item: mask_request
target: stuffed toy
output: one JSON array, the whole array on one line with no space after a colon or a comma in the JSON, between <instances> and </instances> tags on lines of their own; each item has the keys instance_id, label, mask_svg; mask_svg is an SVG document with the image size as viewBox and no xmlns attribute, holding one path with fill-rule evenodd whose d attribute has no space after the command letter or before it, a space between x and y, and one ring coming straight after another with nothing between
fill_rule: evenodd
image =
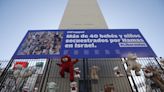
<instances>
[{"instance_id":1,"label":"stuffed toy","mask_svg":"<svg viewBox=\"0 0 164 92\"><path fill-rule=\"evenodd\" d=\"M74 63L75 65L78 61L78 59L72 60L70 56L67 55L61 58L61 64L59 64L57 63L58 66L61 67L60 74L63 79L65 76L64 72L65 74L65 72L70 73L70 81L73 82L74 80Z\"/></svg>"},{"instance_id":2,"label":"stuffed toy","mask_svg":"<svg viewBox=\"0 0 164 92\"><path fill-rule=\"evenodd\" d=\"M147 69L144 70L144 73L145 77L149 79L154 82L156 86L160 88L161 92L164 92L164 81L161 76L162 71L157 68L158 67L149 66L145 68Z\"/></svg>"},{"instance_id":3,"label":"stuffed toy","mask_svg":"<svg viewBox=\"0 0 164 92\"><path fill-rule=\"evenodd\" d=\"M36 86L34 89L34 92L38 92L38 88Z\"/></svg>"},{"instance_id":4,"label":"stuffed toy","mask_svg":"<svg viewBox=\"0 0 164 92\"><path fill-rule=\"evenodd\" d=\"M164 68L164 58L160 57L160 62L162 67Z\"/></svg>"},{"instance_id":5,"label":"stuffed toy","mask_svg":"<svg viewBox=\"0 0 164 92\"><path fill-rule=\"evenodd\" d=\"M23 68L25 67L21 65L23 64L17 64L15 65L13 70L14 70L13 74L15 79L16 79L16 91L19 92L19 90L22 86L27 78L29 78L34 72L35 74L35 70L36 71L34 67L29 67Z\"/></svg>"},{"instance_id":6,"label":"stuffed toy","mask_svg":"<svg viewBox=\"0 0 164 92\"><path fill-rule=\"evenodd\" d=\"M78 86L77 82L73 81L75 82L71 82L70 84L70 88L71 86L70 92L78 92Z\"/></svg>"},{"instance_id":7,"label":"stuffed toy","mask_svg":"<svg viewBox=\"0 0 164 92\"><path fill-rule=\"evenodd\" d=\"M20 67L20 64L22 68L27 68L29 63L27 62L16 62L14 65L13 69L15 69L18 64Z\"/></svg>"},{"instance_id":8,"label":"stuffed toy","mask_svg":"<svg viewBox=\"0 0 164 92\"><path fill-rule=\"evenodd\" d=\"M48 92L57 92L58 87L59 88L55 82L48 82L47 84L47 88Z\"/></svg>"},{"instance_id":9,"label":"stuffed toy","mask_svg":"<svg viewBox=\"0 0 164 92\"><path fill-rule=\"evenodd\" d=\"M153 87L151 87L154 82L151 80L150 79L151 76L152 78L153 74L150 70L146 69L144 69L143 72L145 76L145 80L146 88L146 92L152 92L153 91L152 88Z\"/></svg>"},{"instance_id":10,"label":"stuffed toy","mask_svg":"<svg viewBox=\"0 0 164 92\"><path fill-rule=\"evenodd\" d=\"M129 53L127 57L127 60L124 62L127 62L128 67L127 68L127 73L130 77L131 76L131 72L129 71L134 70L136 75L136 76L140 76L140 73L139 72L141 68L141 64L140 64L136 62L137 56L136 54Z\"/></svg>"},{"instance_id":11,"label":"stuffed toy","mask_svg":"<svg viewBox=\"0 0 164 92\"><path fill-rule=\"evenodd\" d=\"M34 65L37 67L43 67L44 63L42 62L38 62Z\"/></svg>"},{"instance_id":12,"label":"stuffed toy","mask_svg":"<svg viewBox=\"0 0 164 92\"><path fill-rule=\"evenodd\" d=\"M80 78L80 72L82 71L80 71L79 67L75 67L77 68L74 68L75 75L73 76L76 78Z\"/></svg>"},{"instance_id":13,"label":"stuffed toy","mask_svg":"<svg viewBox=\"0 0 164 92\"><path fill-rule=\"evenodd\" d=\"M99 67L94 65L94 66L91 67L91 79L94 80L98 80L99 78L98 74L99 68Z\"/></svg>"},{"instance_id":14,"label":"stuffed toy","mask_svg":"<svg viewBox=\"0 0 164 92\"><path fill-rule=\"evenodd\" d=\"M105 84L104 87L104 92L115 92L114 89L114 85L112 84Z\"/></svg>"},{"instance_id":15,"label":"stuffed toy","mask_svg":"<svg viewBox=\"0 0 164 92\"><path fill-rule=\"evenodd\" d=\"M120 77L124 76L121 72L118 66L116 66L113 68L115 75L115 76Z\"/></svg>"}]
</instances>

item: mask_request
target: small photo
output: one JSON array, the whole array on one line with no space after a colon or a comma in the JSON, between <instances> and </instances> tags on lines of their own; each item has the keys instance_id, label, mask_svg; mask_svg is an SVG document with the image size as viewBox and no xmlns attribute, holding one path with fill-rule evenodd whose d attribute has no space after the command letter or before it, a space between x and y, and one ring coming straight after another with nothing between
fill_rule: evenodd
<instances>
[{"instance_id":1,"label":"small photo","mask_svg":"<svg viewBox=\"0 0 164 92\"><path fill-rule=\"evenodd\" d=\"M51 31L41 31L39 32L29 32L27 36L22 43L19 49L18 50L17 55L58 55L60 54L61 44L63 37L63 32Z\"/></svg>"}]
</instances>

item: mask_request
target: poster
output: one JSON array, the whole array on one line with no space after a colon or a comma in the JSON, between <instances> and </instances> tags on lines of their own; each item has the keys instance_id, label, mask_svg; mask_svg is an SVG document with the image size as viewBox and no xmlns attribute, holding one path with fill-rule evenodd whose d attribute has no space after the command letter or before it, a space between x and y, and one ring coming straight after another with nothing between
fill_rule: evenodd
<instances>
[{"instance_id":1,"label":"poster","mask_svg":"<svg viewBox=\"0 0 164 92\"><path fill-rule=\"evenodd\" d=\"M153 51L138 29L91 29L93 30L90 29L86 30L36 30L28 31L28 32L21 43L14 55L13 58L56 58L60 57L64 55L69 55L74 58L121 58L126 57L128 53L136 53L138 57L156 57L155 53Z\"/></svg>"}]
</instances>

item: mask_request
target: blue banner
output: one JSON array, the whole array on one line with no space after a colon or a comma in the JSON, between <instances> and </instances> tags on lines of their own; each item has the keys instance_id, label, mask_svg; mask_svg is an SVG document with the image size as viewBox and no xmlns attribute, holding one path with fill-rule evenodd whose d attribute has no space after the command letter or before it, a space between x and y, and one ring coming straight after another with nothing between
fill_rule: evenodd
<instances>
[{"instance_id":1,"label":"blue banner","mask_svg":"<svg viewBox=\"0 0 164 92\"><path fill-rule=\"evenodd\" d=\"M138 57L156 57L156 55L151 48L138 29L96 29L92 30L88 29L90 30L33 30L28 32L21 43L14 55L13 58L56 58L60 57L64 55L69 55L74 58L120 58L127 57L128 52L129 53L136 53Z\"/></svg>"}]
</instances>

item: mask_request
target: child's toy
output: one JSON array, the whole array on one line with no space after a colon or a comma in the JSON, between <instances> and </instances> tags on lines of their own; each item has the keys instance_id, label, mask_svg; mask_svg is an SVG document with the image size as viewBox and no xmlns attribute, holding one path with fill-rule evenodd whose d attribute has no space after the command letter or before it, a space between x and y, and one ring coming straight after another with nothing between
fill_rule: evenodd
<instances>
[{"instance_id":1,"label":"child's toy","mask_svg":"<svg viewBox=\"0 0 164 92\"><path fill-rule=\"evenodd\" d=\"M23 67L21 68L26 68L27 67L29 63L27 62L17 62L14 64L14 68L15 70L15 66L20 65Z\"/></svg>"},{"instance_id":2,"label":"child's toy","mask_svg":"<svg viewBox=\"0 0 164 92\"><path fill-rule=\"evenodd\" d=\"M94 66L91 67L91 79L96 80L100 79L99 78L98 73L99 67L94 65Z\"/></svg>"},{"instance_id":3,"label":"child's toy","mask_svg":"<svg viewBox=\"0 0 164 92\"><path fill-rule=\"evenodd\" d=\"M19 92L20 89L23 85L26 79L27 79L36 71L35 68L25 66L28 68L23 68L25 67L21 64L17 64L15 65L13 71L14 69L13 74L16 81L16 91Z\"/></svg>"},{"instance_id":4,"label":"child's toy","mask_svg":"<svg viewBox=\"0 0 164 92\"><path fill-rule=\"evenodd\" d=\"M70 88L71 86L70 92L78 92L78 87L77 82L73 81L75 82L71 82L70 84Z\"/></svg>"},{"instance_id":5,"label":"child's toy","mask_svg":"<svg viewBox=\"0 0 164 92\"><path fill-rule=\"evenodd\" d=\"M61 64L56 64L61 67L60 73L61 77L65 78L64 77L65 74L63 73L67 72L70 73L70 81L73 82L74 80L74 63L75 65L78 61L78 59L72 60L71 61L71 57L67 55L61 58Z\"/></svg>"},{"instance_id":6,"label":"child's toy","mask_svg":"<svg viewBox=\"0 0 164 92\"><path fill-rule=\"evenodd\" d=\"M47 84L47 88L48 92L57 92L58 87L59 88L55 82L48 82Z\"/></svg>"},{"instance_id":7,"label":"child's toy","mask_svg":"<svg viewBox=\"0 0 164 92\"><path fill-rule=\"evenodd\" d=\"M73 76L76 78L80 78L80 72L82 71L80 71L79 67L75 67L77 68L74 68L75 75Z\"/></svg>"},{"instance_id":8,"label":"child's toy","mask_svg":"<svg viewBox=\"0 0 164 92\"><path fill-rule=\"evenodd\" d=\"M160 62L162 67L164 68L164 58L160 57Z\"/></svg>"},{"instance_id":9,"label":"child's toy","mask_svg":"<svg viewBox=\"0 0 164 92\"><path fill-rule=\"evenodd\" d=\"M134 70L136 75L139 76L140 76L140 73L139 72L141 68L141 64L140 64L136 62L137 56L136 54L129 53L127 57L127 60L124 62L127 62L128 68L127 69L127 73L130 77L131 73L131 72L129 71Z\"/></svg>"},{"instance_id":10,"label":"child's toy","mask_svg":"<svg viewBox=\"0 0 164 92\"><path fill-rule=\"evenodd\" d=\"M114 85L112 84L105 84L104 87L104 92L114 92Z\"/></svg>"},{"instance_id":11,"label":"child's toy","mask_svg":"<svg viewBox=\"0 0 164 92\"><path fill-rule=\"evenodd\" d=\"M118 66L117 66L113 68L114 71L116 76L119 77L125 76L122 74L121 73Z\"/></svg>"},{"instance_id":12,"label":"child's toy","mask_svg":"<svg viewBox=\"0 0 164 92\"><path fill-rule=\"evenodd\" d=\"M38 67L43 67L44 63L42 62L37 62L35 66Z\"/></svg>"},{"instance_id":13,"label":"child's toy","mask_svg":"<svg viewBox=\"0 0 164 92\"><path fill-rule=\"evenodd\" d=\"M161 76L161 73L164 71L160 71L157 67L150 66L146 67L146 69L144 70L144 74L146 78L150 79L156 86L157 87L159 87L161 91L162 92L164 92L164 81Z\"/></svg>"}]
</instances>

